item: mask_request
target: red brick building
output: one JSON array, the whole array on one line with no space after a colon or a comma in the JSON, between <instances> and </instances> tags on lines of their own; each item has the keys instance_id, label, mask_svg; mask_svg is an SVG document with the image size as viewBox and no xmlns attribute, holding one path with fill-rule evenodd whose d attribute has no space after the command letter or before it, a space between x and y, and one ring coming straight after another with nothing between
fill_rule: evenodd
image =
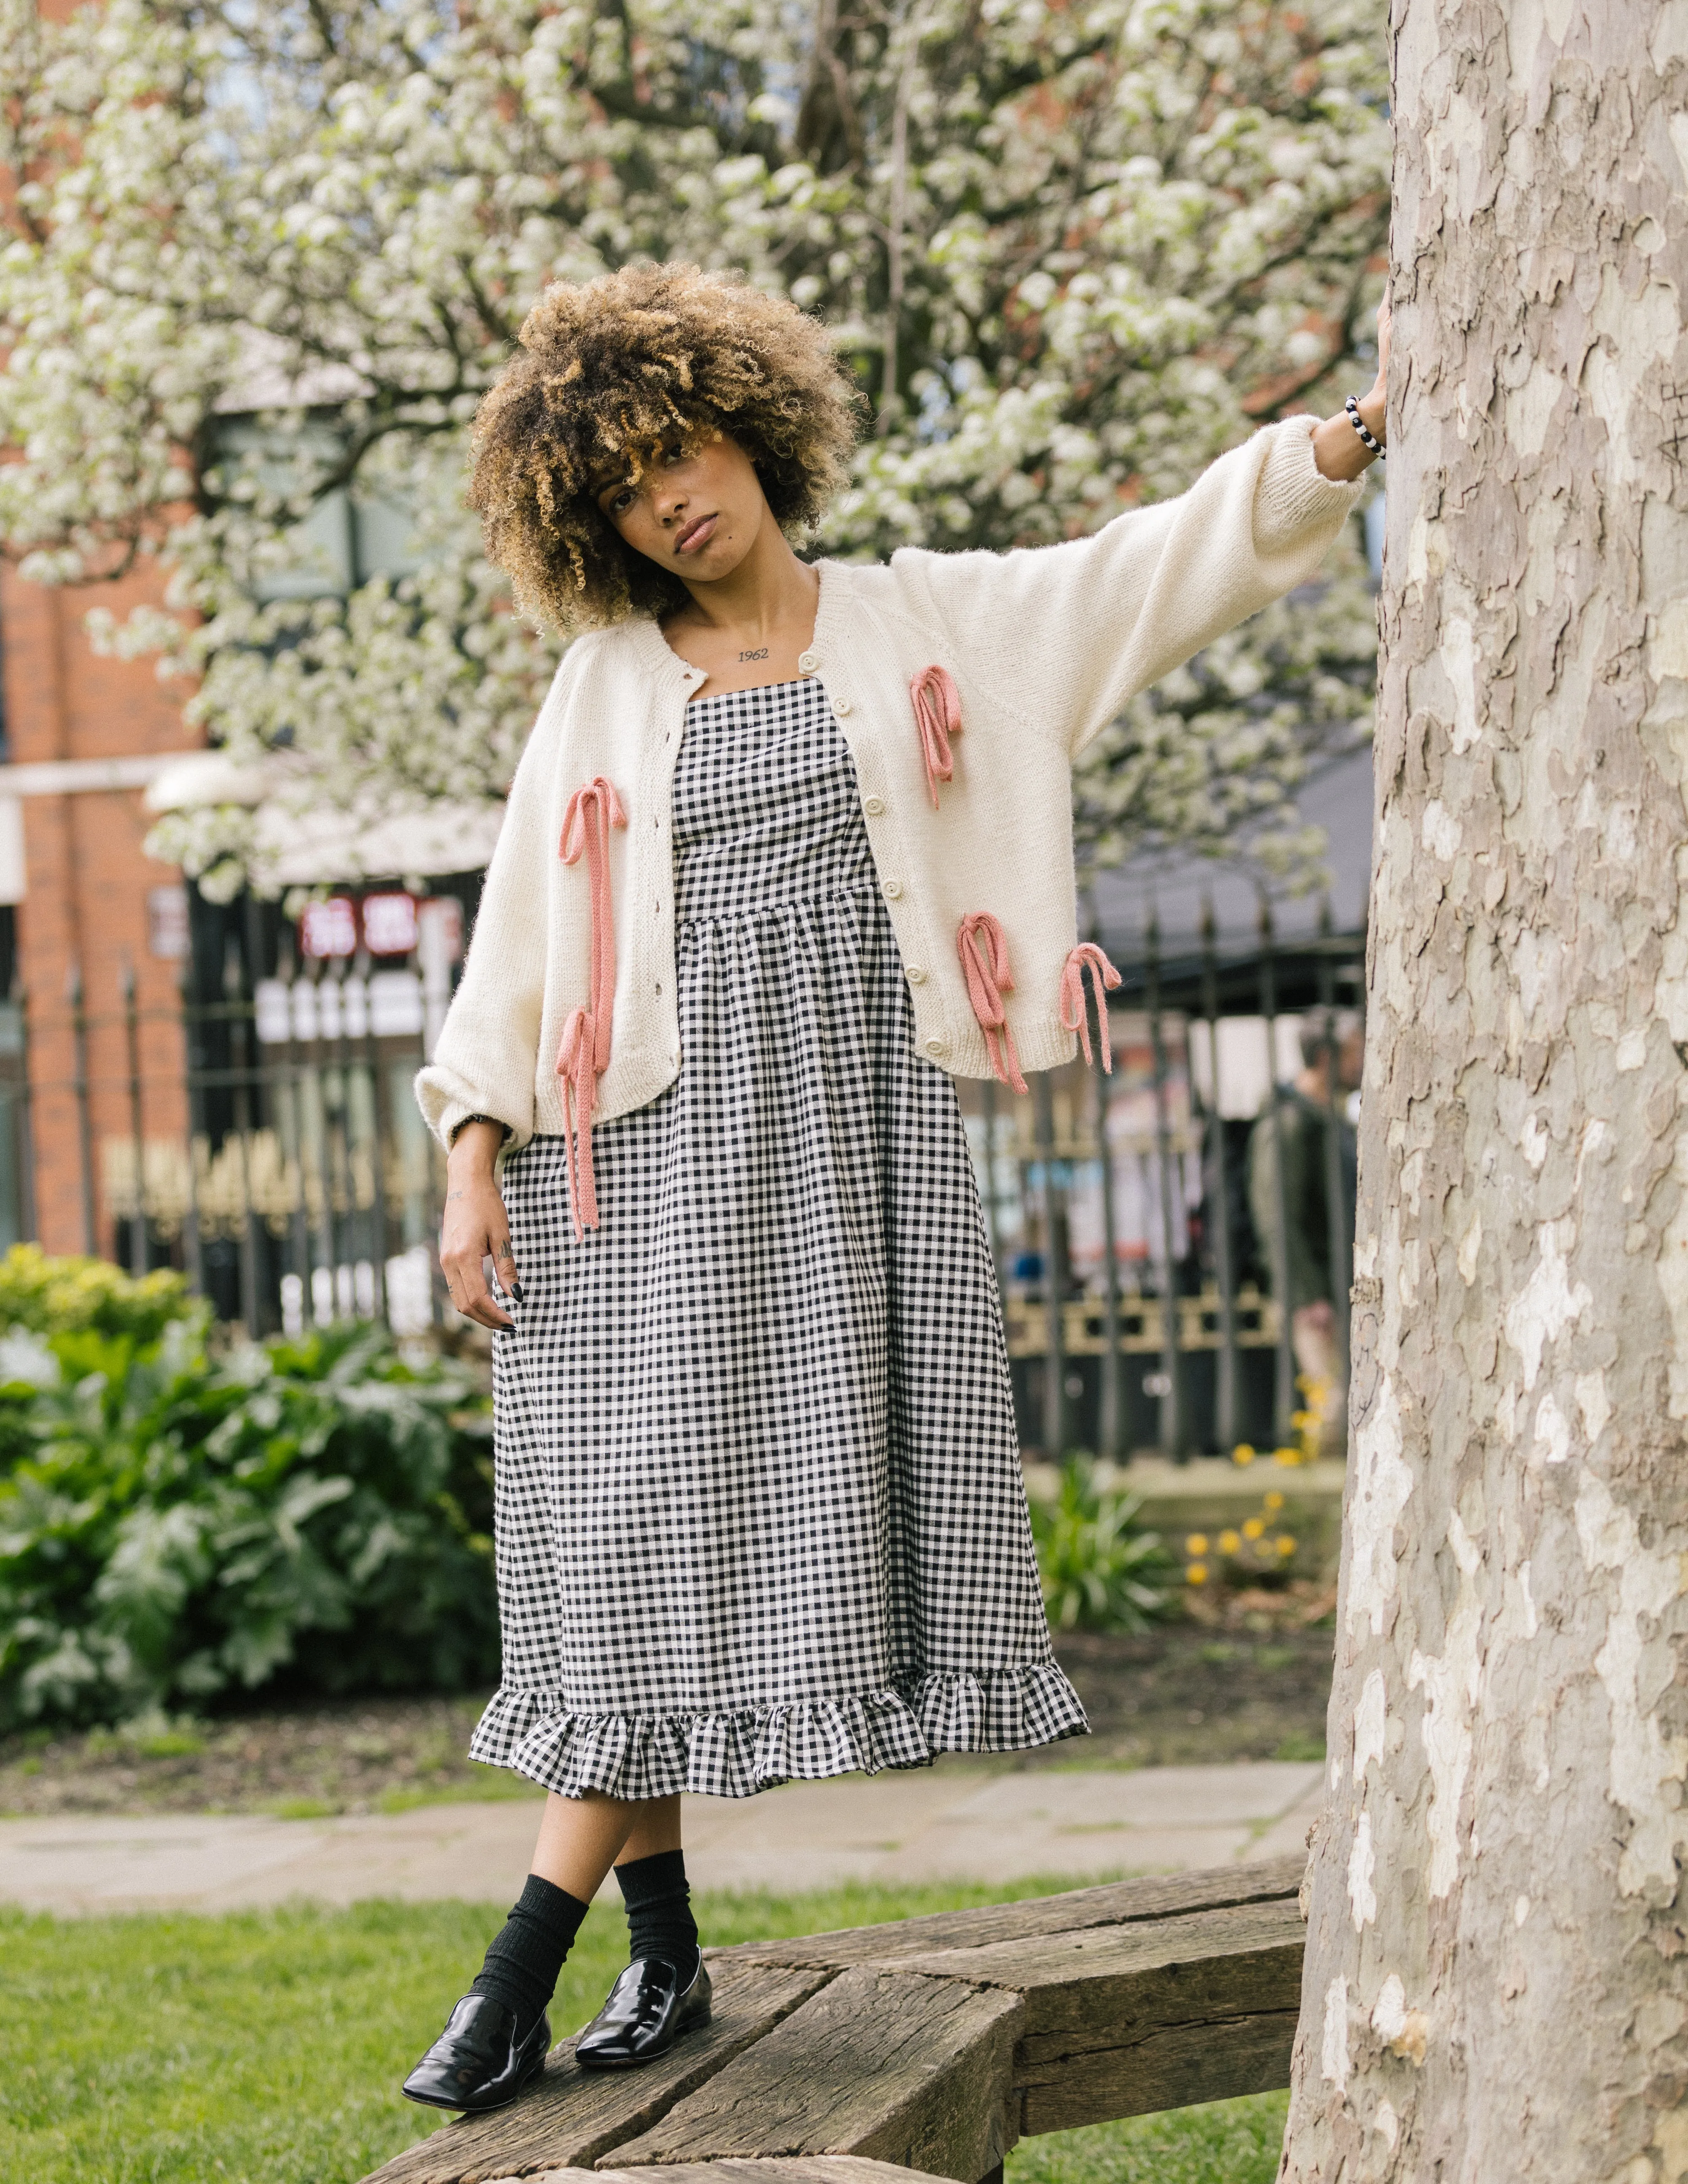
<instances>
[{"instance_id":1,"label":"red brick building","mask_svg":"<svg viewBox=\"0 0 1688 2184\"><path fill-rule=\"evenodd\" d=\"M36 586L0 574L0 654L6 744L0 766L0 1245L34 1235L50 1253L91 1251L131 1267L178 1265L227 1318L259 1331L387 1309L400 1325L426 1323L437 1174L408 1084L443 1016L479 873L445 869L489 854L497 813L380 814L349 828L346 812L266 816L271 898L288 885L335 891L309 930L289 921L277 900L248 894L217 905L146 852L148 789L176 803L198 801L196 772L219 773L218 800L231 793L229 777L182 723L182 685L161 683L150 664L97 657L82 625L95 601L120 616L147 597L155 573L92 592ZM393 876L422 876L419 898Z\"/></svg>"},{"instance_id":2,"label":"red brick building","mask_svg":"<svg viewBox=\"0 0 1688 2184\"><path fill-rule=\"evenodd\" d=\"M0 898L6 904L0 973L23 1009L29 1097L9 1100L10 1145L0 1149L0 1233L8 1241L32 1229L49 1251L119 1254L118 1224L104 1185L100 1148L113 1140L133 1141L136 1080L143 1137L185 1145L187 1119L180 994L187 934L187 899L180 872L147 857L142 844L153 822L142 794L165 756L187 750L196 740L182 723L181 686L161 684L148 664L97 657L81 626L92 594L24 582L8 568L0 574L0 666L5 744L0 773ZM99 600L121 615L157 591L152 572L100 589Z\"/></svg>"}]
</instances>

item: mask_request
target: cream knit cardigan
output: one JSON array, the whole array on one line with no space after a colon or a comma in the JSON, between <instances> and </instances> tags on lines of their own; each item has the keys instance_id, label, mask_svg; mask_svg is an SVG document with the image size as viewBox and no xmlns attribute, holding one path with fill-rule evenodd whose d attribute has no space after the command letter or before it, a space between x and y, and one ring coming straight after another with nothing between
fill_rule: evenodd
<instances>
[{"instance_id":1,"label":"cream knit cardigan","mask_svg":"<svg viewBox=\"0 0 1688 2184\"><path fill-rule=\"evenodd\" d=\"M1061 972L1078 935L1070 781L1072 760L1133 696L1233 626L1315 573L1361 488L1326 480L1314 464L1308 417L1268 426L1214 462L1183 497L1125 512L1094 535L1047 547L993 554L902 549L884 566L821 561L818 616L803 671L820 676L854 760L872 853L911 992L917 1050L953 1074L992 1073L957 950L960 922L981 911L1001 921L1012 968L1006 1014L1023 1069L1044 1069L1071 1059L1076 1039L1059 1019ZM638 617L581 638L562 660L515 777L461 981L417 1094L426 1120L444 1143L474 1113L504 1122L512 1147L570 1128L558 1048L571 1011L590 1005L593 891L587 857L565 864L559 853L566 807L574 791L602 776L616 791L627 823L610 831L609 885L616 960L610 1051L591 1116L599 1124L650 1103L677 1078L682 1061L677 1009L671 787L687 702L705 676L677 658L653 621ZM932 665L949 670L961 696L953 776L932 806L910 683Z\"/></svg>"}]
</instances>

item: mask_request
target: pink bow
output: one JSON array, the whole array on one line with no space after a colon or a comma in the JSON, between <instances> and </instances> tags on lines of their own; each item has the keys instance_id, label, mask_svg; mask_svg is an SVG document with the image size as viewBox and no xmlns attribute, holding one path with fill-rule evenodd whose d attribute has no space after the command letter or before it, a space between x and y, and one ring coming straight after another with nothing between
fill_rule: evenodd
<instances>
[{"instance_id":1,"label":"pink bow","mask_svg":"<svg viewBox=\"0 0 1688 2184\"><path fill-rule=\"evenodd\" d=\"M599 1228L599 1218L592 1150L591 1117L595 1094L594 1028L592 1016L584 1007L576 1007L566 1021L556 1061L556 1074L565 1080L566 1169L573 1233L577 1243L582 1240L585 1229Z\"/></svg>"},{"instance_id":2,"label":"pink bow","mask_svg":"<svg viewBox=\"0 0 1688 2184\"><path fill-rule=\"evenodd\" d=\"M585 855L589 884L590 949L589 1004L574 1010L565 1022L555 1063L556 1074L565 1080L567 1174L574 1237L580 1242L585 1229L599 1226L590 1133L596 1078L610 1061L616 969L613 915L609 867L610 829L627 825L625 814L613 784L601 775L573 793L565 809L559 854L571 866Z\"/></svg>"},{"instance_id":3,"label":"pink bow","mask_svg":"<svg viewBox=\"0 0 1688 2184\"><path fill-rule=\"evenodd\" d=\"M560 851L563 862L573 866L585 851L590 889L591 959L589 1011L593 1031L593 1066L601 1074L610 1060L616 960L609 866L610 828L627 827L626 816L614 786L601 775L573 793L565 809Z\"/></svg>"},{"instance_id":4,"label":"pink bow","mask_svg":"<svg viewBox=\"0 0 1688 2184\"><path fill-rule=\"evenodd\" d=\"M958 952L967 982L970 1004L984 1034L987 1052L996 1078L1022 1095L1028 1089L1022 1073L1011 1028L1007 1023L1002 994L1014 989L1005 933L1000 922L989 913L972 913L962 918L958 933Z\"/></svg>"},{"instance_id":5,"label":"pink bow","mask_svg":"<svg viewBox=\"0 0 1688 2184\"><path fill-rule=\"evenodd\" d=\"M929 798L933 809L939 809L938 782L949 783L953 777L953 759L949 738L960 733L962 727L961 700L955 682L947 670L935 663L918 671L911 682L910 690L921 742Z\"/></svg>"},{"instance_id":6,"label":"pink bow","mask_svg":"<svg viewBox=\"0 0 1688 2184\"><path fill-rule=\"evenodd\" d=\"M1105 1073L1111 1072L1111 1040L1106 993L1120 986L1123 978L1095 943L1083 943L1072 948L1066 960L1060 983L1059 1016L1063 1027L1078 1034L1086 1064L1093 1061L1083 982L1086 970L1090 973L1096 1006L1102 1068Z\"/></svg>"}]
</instances>

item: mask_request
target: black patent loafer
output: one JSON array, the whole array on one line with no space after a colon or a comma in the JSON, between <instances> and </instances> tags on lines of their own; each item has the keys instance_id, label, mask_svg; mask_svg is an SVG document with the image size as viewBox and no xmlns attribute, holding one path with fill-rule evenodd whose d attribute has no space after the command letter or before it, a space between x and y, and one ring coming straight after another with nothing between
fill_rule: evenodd
<instances>
[{"instance_id":1,"label":"black patent loafer","mask_svg":"<svg viewBox=\"0 0 1688 2184\"><path fill-rule=\"evenodd\" d=\"M601 2011L576 2042L576 2063L587 2069L612 2069L640 2065L666 2053L682 2033L710 2022L711 1983L702 1958L690 1986L682 1991L675 1968L660 1958L634 1960L619 1977Z\"/></svg>"},{"instance_id":2,"label":"black patent loafer","mask_svg":"<svg viewBox=\"0 0 1688 2184\"><path fill-rule=\"evenodd\" d=\"M484 1995L471 1993L457 2003L443 2031L403 2083L404 2096L420 2103L456 2111L481 2112L509 2104L539 2074L552 2041L549 2021L543 2014L523 2041L515 2039L515 2015L506 2005Z\"/></svg>"}]
</instances>

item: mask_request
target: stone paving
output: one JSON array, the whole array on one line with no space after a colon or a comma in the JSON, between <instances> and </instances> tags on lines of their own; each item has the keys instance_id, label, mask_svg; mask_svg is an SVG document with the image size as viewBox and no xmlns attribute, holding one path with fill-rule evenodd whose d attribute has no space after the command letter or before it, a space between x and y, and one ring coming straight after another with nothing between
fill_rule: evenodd
<instances>
[{"instance_id":1,"label":"stone paving","mask_svg":"<svg viewBox=\"0 0 1688 2184\"><path fill-rule=\"evenodd\" d=\"M1072 1886L1095 1878L1201 1868L1300 1850L1321 1799L1321 1765L1282 1762L1119 1770L1088 1769L988 1772L956 1758L922 1769L784 1786L746 1801L687 1798L684 1825L689 1878L699 1887L794 1893L854 1881L889 1884L957 1880L990 1883L1043 1875ZM521 1889L537 1827L537 1798L426 1806L404 1814L301 1820L214 1815L62 1816L0 1821L0 1902L62 1914L145 1909L214 1912L304 1899L342 1905L370 1897L510 1902Z\"/></svg>"}]
</instances>

